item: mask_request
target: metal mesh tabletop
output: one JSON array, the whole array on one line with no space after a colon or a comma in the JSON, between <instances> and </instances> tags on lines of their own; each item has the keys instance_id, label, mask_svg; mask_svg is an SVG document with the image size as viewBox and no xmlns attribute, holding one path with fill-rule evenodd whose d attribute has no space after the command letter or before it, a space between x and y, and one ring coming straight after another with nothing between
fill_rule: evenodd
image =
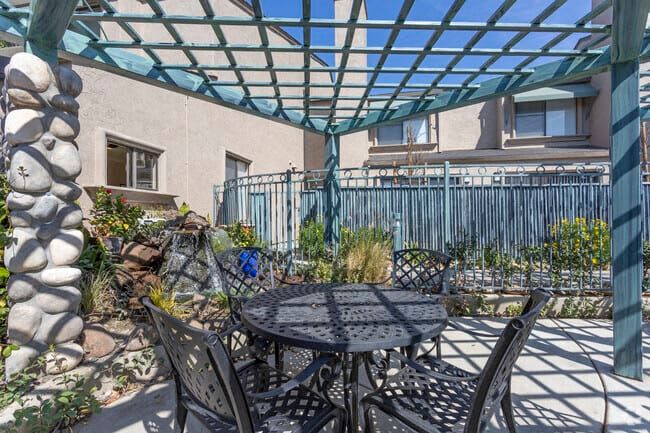
<instances>
[{"instance_id":1,"label":"metal mesh tabletop","mask_svg":"<svg viewBox=\"0 0 650 433\"><path fill-rule=\"evenodd\" d=\"M370 284L309 284L279 288L257 295L246 303L243 309L242 319L246 327L257 334L286 345L324 352L342 353L347 352L363 352L409 346L429 339L439 334L446 325L448 317L445 308L432 298L408 291Z\"/></svg>"}]
</instances>

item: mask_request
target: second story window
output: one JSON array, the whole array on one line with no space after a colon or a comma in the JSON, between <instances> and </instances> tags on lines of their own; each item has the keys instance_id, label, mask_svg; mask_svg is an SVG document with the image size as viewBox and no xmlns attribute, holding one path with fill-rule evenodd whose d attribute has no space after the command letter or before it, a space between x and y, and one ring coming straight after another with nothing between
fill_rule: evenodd
<instances>
[{"instance_id":1,"label":"second story window","mask_svg":"<svg viewBox=\"0 0 650 433\"><path fill-rule=\"evenodd\" d=\"M400 123L382 126L377 128L377 145L399 145L408 143L409 133L415 144L425 144L429 143L429 126L428 117L419 117L421 118L410 119Z\"/></svg>"},{"instance_id":2,"label":"second story window","mask_svg":"<svg viewBox=\"0 0 650 433\"><path fill-rule=\"evenodd\" d=\"M228 180L248 176L249 168L249 162L243 160L238 158L231 155L226 155L225 179Z\"/></svg>"},{"instance_id":3,"label":"second story window","mask_svg":"<svg viewBox=\"0 0 650 433\"><path fill-rule=\"evenodd\" d=\"M576 99L561 99L556 100L525 102L520 102L515 104L515 119L516 137L563 136L576 135Z\"/></svg>"},{"instance_id":4,"label":"second story window","mask_svg":"<svg viewBox=\"0 0 650 433\"><path fill-rule=\"evenodd\" d=\"M148 190L158 190L158 162L159 154L141 149L137 147L125 143L121 140L118 142L109 136L107 144L107 173L106 184L112 186Z\"/></svg>"}]
</instances>

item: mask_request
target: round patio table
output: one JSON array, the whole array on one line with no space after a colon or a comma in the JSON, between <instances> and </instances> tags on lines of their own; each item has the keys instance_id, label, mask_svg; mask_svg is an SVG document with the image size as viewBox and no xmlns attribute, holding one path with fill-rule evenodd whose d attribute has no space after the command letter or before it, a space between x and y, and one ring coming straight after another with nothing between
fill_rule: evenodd
<instances>
[{"instance_id":1,"label":"round patio table","mask_svg":"<svg viewBox=\"0 0 650 433\"><path fill-rule=\"evenodd\" d=\"M253 333L283 345L316 351L338 354L342 365L344 400L348 416L348 432L356 432L359 427L359 406L358 383L360 361L376 351L410 346L430 340L440 334L447 324L448 318L445 308L434 299L415 292L370 284L302 284L278 288L256 295L245 303L242 312L242 322Z\"/></svg>"}]
</instances>

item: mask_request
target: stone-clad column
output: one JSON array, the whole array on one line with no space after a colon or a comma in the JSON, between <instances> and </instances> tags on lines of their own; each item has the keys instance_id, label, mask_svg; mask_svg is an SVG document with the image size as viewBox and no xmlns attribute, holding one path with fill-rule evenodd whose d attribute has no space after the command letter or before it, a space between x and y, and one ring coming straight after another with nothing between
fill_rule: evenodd
<instances>
[{"instance_id":1,"label":"stone-clad column","mask_svg":"<svg viewBox=\"0 0 650 433\"><path fill-rule=\"evenodd\" d=\"M29 365L32 359L47 351L47 369L52 373L73 368L82 360L83 350L75 341L83 330L83 320L77 315L81 294L75 286L82 273L75 266L83 247L83 234L79 229L82 219L81 209L75 202L83 191L74 181L81 171L81 160L74 140L79 133L78 104L75 99L83 89L80 77L68 67L52 66L30 53L19 53L14 55L5 70L5 83L2 90L3 130L3 147L8 180L12 189L7 199L13 233L9 245L5 248L4 263L12 274L8 282L8 293L12 307L8 317L8 339L21 347L6 360L6 373L7 377Z\"/></svg>"}]
</instances>

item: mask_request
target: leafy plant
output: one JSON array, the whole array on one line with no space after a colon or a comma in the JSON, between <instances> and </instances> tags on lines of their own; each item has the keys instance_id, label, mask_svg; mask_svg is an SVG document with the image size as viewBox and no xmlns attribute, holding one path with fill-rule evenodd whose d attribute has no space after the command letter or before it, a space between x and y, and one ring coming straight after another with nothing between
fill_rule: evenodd
<instances>
[{"instance_id":1,"label":"leafy plant","mask_svg":"<svg viewBox=\"0 0 650 433\"><path fill-rule=\"evenodd\" d=\"M191 210L190 205L185 202L183 202L179 208L178 210L179 214L183 215L184 216L188 214Z\"/></svg>"},{"instance_id":2,"label":"leafy plant","mask_svg":"<svg viewBox=\"0 0 650 433\"><path fill-rule=\"evenodd\" d=\"M334 282L335 276L334 261L333 257L319 257L309 261L308 264L299 268L299 273L304 277L305 281L312 282L317 282L321 283L326 282Z\"/></svg>"},{"instance_id":3,"label":"leafy plant","mask_svg":"<svg viewBox=\"0 0 650 433\"><path fill-rule=\"evenodd\" d=\"M305 222L300 228L298 238L300 248L305 255L311 260L317 260L324 257L326 253L324 224L321 220L317 221L312 219Z\"/></svg>"},{"instance_id":4,"label":"leafy plant","mask_svg":"<svg viewBox=\"0 0 650 433\"><path fill-rule=\"evenodd\" d=\"M100 410L100 403L94 396L95 388L87 389L86 380L78 375L63 375L56 379L56 383L64 387L60 390L56 391L53 396L44 397L40 395L36 396L36 404L30 404L24 399L19 400L21 407L13 413L14 423L13 432L30 433L49 433L56 429L64 430L69 428L80 420Z\"/></svg>"},{"instance_id":5,"label":"leafy plant","mask_svg":"<svg viewBox=\"0 0 650 433\"><path fill-rule=\"evenodd\" d=\"M44 362L44 357L38 357L26 368L14 374L9 381L5 382L0 381L0 410L23 397L32 387L34 382L38 376L38 372L41 368ZM13 350L20 350L18 346L14 345L6 345L2 352L2 357L6 358ZM1 375L4 377L4 370Z\"/></svg>"},{"instance_id":6,"label":"leafy plant","mask_svg":"<svg viewBox=\"0 0 650 433\"><path fill-rule=\"evenodd\" d=\"M487 301L487 296L481 292L476 295L476 302L475 304L477 313L480 315L485 315L490 316L494 315L494 306L489 304Z\"/></svg>"},{"instance_id":7,"label":"leafy plant","mask_svg":"<svg viewBox=\"0 0 650 433\"><path fill-rule=\"evenodd\" d=\"M166 221L162 220L157 221L144 224L140 224L138 228L137 235L142 237L146 239L150 239L157 238L166 227Z\"/></svg>"},{"instance_id":8,"label":"leafy plant","mask_svg":"<svg viewBox=\"0 0 650 433\"><path fill-rule=\"evenodd\" d=\"M250 247L259 246L263 243L258 239L253 227L245 225L239 221L227 226L224 229L236 247Z\"/></svg>"},{"instance_id":9,"label":"leafy plant","mask_svg":"<svg viewBox=\"0 0 650 433\"><path fill-rule=\"evenodd\" d=\"M98 236L106 237L107 236L121 237L130 241L137 232L139 228L140 220L144 215L144 211L138 206L129 205L123 195L113 195L111 190L100 186L97 191L94 203L90 212L91 216L90 222Z\"/></svg>"},{"instance_id":10,"label":"leafy plant","mask_svg":"<svg viewBox=\"0 0 650 433\"><path fill-rule=\"evenodd\" d=\"M491 245L484 248L482 252L482 258L485 268L489 270L491 277L495 284L502 284L506 286L510 285L510 280L517 270L515 261L511 256L494 245Z\"/></svg>"},{"instance_id":11,"label":"leafy plant","mask_svg":"<svg viewBox=\"0 0 650 433\"><path fill-rule=\"evenodd\" d=\"M121 393L127 391L132 384L136 381L136 373L142 375L147 374L155 364L156 356L152 347L147 347L133 356L129 357L123 357L112 363L110 373L114 380L114 390Z\"/></svg>"},{"instance_id":12,"label":"leafy plant","mask_svg":"<svg viewBox=\"0 0 650 433\"><path fill-rule=\"evenodd\" d=\"M505 312L505 316L508 317L515 317L521 315L523 311L524 306L522 303L516 302L510 304L506 306Z\"/></svg>"},{"instance_id":13,"label":"leafy plant","mask_svg":"<svg viewBox=\"0 0 650 433\"><path fill-rule=\"evenodd\" d=\"M598 219L590 220L580 217L572 220L564 219L554 224L550 229L550 239L544 245L546 251L544 255L549 257L551 277L554 285L561 284L563 271L570 270L574 277L582 277L592 270L603 270L610 264L610 236L607 223Z\"/></svg>"},{"instance_id":14,"label":"leafy plant","mask_svg":"<svg viewBox=\"0 0 650 433\"><path fill-rule=\"evenodd\" d=\"M180 311L181 307L176 301L175 291L169 292L162 283L156 283L151 286L148 295L154 305L171 315L178 315Z\"/></svg>"}]
</instances>

